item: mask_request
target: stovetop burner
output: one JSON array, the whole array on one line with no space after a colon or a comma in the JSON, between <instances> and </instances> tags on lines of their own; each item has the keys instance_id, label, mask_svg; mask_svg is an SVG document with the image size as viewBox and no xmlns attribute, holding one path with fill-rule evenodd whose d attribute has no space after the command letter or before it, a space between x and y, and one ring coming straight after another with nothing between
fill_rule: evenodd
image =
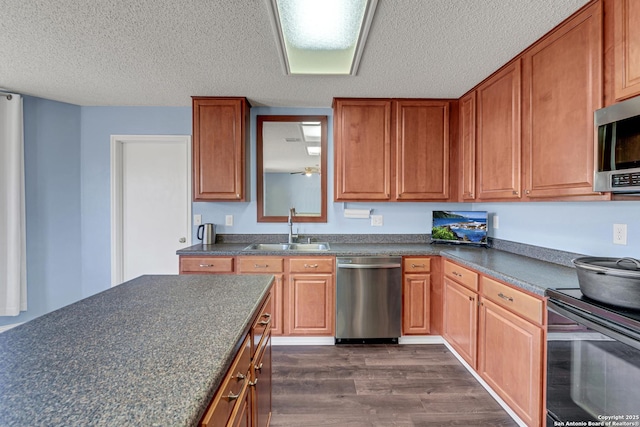
<instances>
[{"instance_id":1,"label":"stovetop burner","mask_svg":"<svg viewBox=\"0 0 640 427\"><path fill-rule=\"evenodd\" d=\"M586 312L594 316L601 317L636 331L640 331L640 310L635 310L611 305L600 302L587 297L577 288L567 288L565 289L547 289L546 294L551 300L555 300L578 309Z\"/></svg>"}]
</instances>

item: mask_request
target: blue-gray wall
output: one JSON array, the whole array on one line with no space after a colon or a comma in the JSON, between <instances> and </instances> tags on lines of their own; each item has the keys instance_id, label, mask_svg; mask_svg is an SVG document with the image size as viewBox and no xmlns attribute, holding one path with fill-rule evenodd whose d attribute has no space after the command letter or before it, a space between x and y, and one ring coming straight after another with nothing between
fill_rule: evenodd
<instances>
[{"instance_id":1,"label":"blue-gray wall","mask_svg":"<svg viewBox=\"0 0 640 427\"><path fill-rule=\"evenodd\" d=\"M17 317L0 317L0 326L24 321L109 288L110 281L110 136L121 134L187 135L191 133L191 109L187 107L82 107L25 96L25 151L27 222L28 311ZM249 203L193 203L193 214L202 214L204 222L216 222L219 234L287 233L285 223L256 223L255 154L255 117L259 114L308 114L329 116L328 185L328 224L300 224L300 234L429 233L432 209L465 209L486 210L499 216L499 229L490 230L492 237L589 255L640 257L640 202L494 203L452 204L430 203L333 203L333 169L332 110L328 108L303 109L258 107L251 110L249 180ZM343 218L343 208L367 208L384 216L384 227L371 227L368 220ZM628 224L628 245L622 246L612 244L612 226L615 222ZM234 227L224 227L224 216L234 214Z\"/></svg>"}]
</instances>

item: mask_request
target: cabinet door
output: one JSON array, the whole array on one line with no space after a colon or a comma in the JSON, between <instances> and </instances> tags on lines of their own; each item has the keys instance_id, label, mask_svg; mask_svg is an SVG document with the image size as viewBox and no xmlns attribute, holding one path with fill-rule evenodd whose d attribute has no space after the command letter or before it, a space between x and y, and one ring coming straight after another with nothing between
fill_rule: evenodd
<instances>
[{"instance_id":1,"label":"cabinet door","mask_svg":"<svg viewBox=\"0 0 640 427\"><path fill-rule=\"evenodd\" d=\"M335 329L335 288L333 274L290 274L288 286L285 291L288 305L285 309L285 335L334 335Z\"/></svg>"},{"instance_id":2,"label":"cabinet door","mask_svg":"<svg viewBox=\"0 0 640 427\"><path fill-rule=\"evenodd\" d=\"M395 143L396 161L396 200L446 200L449 196L449 102L443 101L409 100L403 100L394 102L396 120Z\"/></svg>"},{"instance_id":3,"label":"cabinet door","mask_svg":"<svg viewBox=\"0 0 640 427\"><path fill-rule=\"evenodd\" d=\"M403 335L422 334L430 334L430 294L431 290L430 281L430 274L404 274L403 299Z\"/></svg>"},{"instance_id":4,"label":"cabinet door","mask_svg":"<svg viewBox=\"0 0 640 427\"><path fill-rule=\"evenodd\" d=\"M640 3L635 0L615 0L614 5L614 25L615 51L614 55L615 83L615 100L621 100L636 95L640 94Z\"/></svg>"},{"instance_id":5,"label":"cabinet door","mask_svg":"<svg viewBox=\"0 0 640 427\"><path fill-rule=\"evenodd\" d=\"M477 330L477 314L478 310L477 299L478 297L476 293L460 285L445 277L444 280L444 302L443 325L443 336L447 341L467 362L471 367L476 368Z\"/></svg>"},{"instance_id":6,"label":"cabinet door","mask_svg":"<svg viewBox=\"0 0 640 427\"><path fill-rule=\"evenodd\" d=\"M478 371L481 376L504 401L530 426L540 426L542 409L542 374L543 334L542 329L526 321L514 314L483 298L480 310Z\"/></svg>"},{"instance_id":7,"label":"cabinet door","mask_svg":"<svg viewBox=\"0 0 640 427\"><path fill-rule=\"evenodd\" d=\"M594 162L594 111L602 106L602 3L594 3L537 44L523 56L523 106L523 154L525 195L530 198L586 196L600 195L593 192Z\"/></svg>"},{"instance_id":8,"label":"cabinet door","mask_svg":"<svg viewBox=\"0 0 640 427\"><path fill-rule=\"evenodd\" d=\"M245 151L246 125L248 109L246 98L227 98L193 97L193 200L198 201L245 201Z\"/></svg>"},{"instance_id":9,"label":"cabinet door","mask_svg":"<svg viewBox=\"0 0 640 427\"><path fill-rule=\"evenodd\" d=\"M475 186L475 181L476 167L475 163L476 147L476 92L474 91L460 98L459 107L460 134L460 166L459 177L460 197L462 201L470 200L474 200L476 191Z\"/></svg>"},{"instance_id":10,"label":"cabinet door","mask_svg":"<svg viewBox=\"0 0 640 427\"><path fill-rule=\"evenodd\" d=\"M478 192L477 198L483 200L498 200L519 199L521 194L521 60L518 59L506 66L479 87L477 91L477 177Z\"/></svg>"},{"instance_id":11,"label":"cabinet door","mask_svg":"<svg viewBox=\"0 0 640 427\"><path fill-rule=\"evenodd\" d=\"M283 290L285 275L283 274L274 274L274 281L271 292L271 304L272 308L271 319L271 335L283 335L283 317L284 313L283 306L284 299L283 294Z\"/></svg>"},{"instance_id":12,"label":"cabinet door","mask_svg":"<svg viewBox=\"0 0 640 427\"><path fill-rule=\"evenodd\" d=\"M334 102L334 130L335 184L334 201L362 200L376 200L381 201L390 199L391 165L391 100L371 100L337 99Z\"/></svg>"},{"instance_id":13,"label":"cabinet door","mask_svg":"<svg viewBox=\"0 0 640 427\"><path fill-rule=\"evenodd\" d=\"M271 358L272 352L270 335L267 340L264 348L258 356L254 364L254 368L253 379L251 383L252 389L252 401L253 427L267 427L270 423L272 404L272 365Z\"/></svg>"}]
</instances>

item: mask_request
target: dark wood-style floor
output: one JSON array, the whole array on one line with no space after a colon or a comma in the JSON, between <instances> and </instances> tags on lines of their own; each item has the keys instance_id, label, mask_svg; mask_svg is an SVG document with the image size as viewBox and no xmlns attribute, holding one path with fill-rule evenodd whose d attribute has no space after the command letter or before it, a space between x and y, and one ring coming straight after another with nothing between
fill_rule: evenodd
<instances>
[{"instance_id":1,"label":"dark wood-style floor","mask_svg":"<svg viewBox=\"0 0 640 427\"><path fill-rule=\"evenodd\" d=\"M511 418L458 361L444 345L431 344L427 345L349 345L327 346L274 346L272 350L273 376L272 415L271 426L349 426L518 426Z\"/></svg>"}]
</instances>

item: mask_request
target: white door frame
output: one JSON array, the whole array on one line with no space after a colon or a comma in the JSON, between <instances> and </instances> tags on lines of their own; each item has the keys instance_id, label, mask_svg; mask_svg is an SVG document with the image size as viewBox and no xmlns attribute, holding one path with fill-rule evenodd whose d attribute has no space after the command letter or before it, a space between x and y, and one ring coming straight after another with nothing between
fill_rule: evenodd
<instances>
[{"instance_id":1,"label":"white door frame","mask_svg":"<svg viewBox=\"0 0 640 427\"><path fill-rule=\"evenodd\" d=\"M122 200L123 194L123 182L122 178L123 148L125 143L156 142L164 142L187 143L187 192L189 199L187 206L187 220L188 232L186 238L185 247L191 245L191 231L192 206L190 197L192 193L191 170L191 135L111 135L110 154L111 207L111 287L116 286L123 281L123 206Z\"/></svg>"}]
</instances>

